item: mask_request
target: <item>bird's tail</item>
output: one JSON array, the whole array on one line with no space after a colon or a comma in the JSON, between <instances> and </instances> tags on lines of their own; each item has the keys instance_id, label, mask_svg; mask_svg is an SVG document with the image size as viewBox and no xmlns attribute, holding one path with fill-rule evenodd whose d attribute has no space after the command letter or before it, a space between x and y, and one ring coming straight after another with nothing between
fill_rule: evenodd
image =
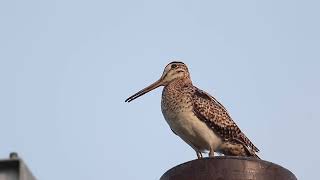
<instances>
[{"instance_id":1,"label":"bird's tail","mask_svg":"<svg viewBox=\"0 0 320 180\"><path fill-rule=\"evenodd\" d=\"M236 138L233 140L236 141L238 143L242 144L243 147L245 151L246 156L255 158L260 159L262 159L255 153L259 152L259 149L255 147L247 137L242 133L243 136L240 136L241 140Z\"/></svg>"},{"instance_id":2,"label":"bird's tail","mask_svg":"<svg viewBox=\"0 0 320 180\"><path fill-rule=\"evenodd\" d=\"M247 152L249 157L252 157L257 159L261 159L257 154L250 149L246 148Z\"/></svg>"},{"instance_id":3,"label":"bird's tail","mask_svg":"<svg viewBox=\"0 0 320 180\"><path fill-rule=\"evenodd\" d=\"M259 159L261 159L258 155L254 153L254 156L252 157Z\"/></svg>"},{"instance_id":4,"label":"bird's tail","mask_svg":"<svg viewBox=\"0 0 320 180\"><path fill-rule=\"evenodd\" d=\"M244 142L246 146L250 148L253 152L259 152L259 149L248 139L250 138L248 138L243 134L245 133L241 133L239 139L240 141Z\"/></svg>"},{"instance_id":5,"label":"bird's tail","mask_svg":"<svg viewBox=\"0 0 320 180\"><path fill-rule=\"evenodd\" d=\"M234 140L225 142L219 147L221 153L228 156L235 156L250 157L260 159L260 158L256 153L256 152L252 150L252 149L247 146L246 145L245 143L235 139Z\"/></svg>"}]
</instances>

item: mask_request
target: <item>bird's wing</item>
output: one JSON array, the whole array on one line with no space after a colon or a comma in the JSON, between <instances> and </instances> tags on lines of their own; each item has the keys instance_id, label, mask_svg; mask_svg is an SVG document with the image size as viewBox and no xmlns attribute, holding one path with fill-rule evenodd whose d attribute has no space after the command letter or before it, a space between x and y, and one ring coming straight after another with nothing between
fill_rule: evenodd
<instances>
[{"instance_id":1,"label":"bird's wing","mask_svg":"<svg viewBox=\"0 0 320 180\"><path fill-rule=\"evenodd\" d=\"M196 88L193 95L193 110L197 117L201 120L205 122L207 126L214 130L223 140L229 140L241 142L245 147L249 148L255 152L259 152L259 150L244 134L232 119L223 105L220 103L213 97L207 93L197 88Z\"/></svg>"}]
</instances>

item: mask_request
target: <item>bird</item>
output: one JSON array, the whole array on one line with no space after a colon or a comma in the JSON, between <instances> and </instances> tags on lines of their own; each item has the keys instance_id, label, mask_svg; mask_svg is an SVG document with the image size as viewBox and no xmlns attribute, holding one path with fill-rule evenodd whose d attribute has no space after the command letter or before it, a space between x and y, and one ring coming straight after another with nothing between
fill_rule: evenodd
<instances>
[{"instance_id":1,"label":"bird","mask_svg":"<svg viewBox=\"0 0 320 180\"><path fill-rule=\"evenodd\" d=\"M258 155L259 149L250 141L233 120L224 106L215 98L209 94L193 85L187 65L180 61L171 61L165 68L160 79L139 91L125 100L125 102L130 102L143 95L163 85L163 88L161 102L161 110L164 117L174 134L178 136L185 142L192 147L196 154L198 159L204 158L203 154L208 153L208 157L215 157L215 152L227 156L237 156L257 158L260 159Z\"/></svg>"}]
</instances>

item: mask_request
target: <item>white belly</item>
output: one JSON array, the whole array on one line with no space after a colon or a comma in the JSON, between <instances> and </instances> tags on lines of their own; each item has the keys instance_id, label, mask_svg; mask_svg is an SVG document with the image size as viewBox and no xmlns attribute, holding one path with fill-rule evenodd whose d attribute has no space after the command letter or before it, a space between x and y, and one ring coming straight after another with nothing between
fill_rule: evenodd
<instances>
[{"instance_id":1,"label":"white belly","mask_svg":"<svg viewBox=\"0 0 320 180\"><path fill-rule=\"evenodd\" d=\"M163 114L167 122L172 130L187 143L195 150L200 152L211 151L211 150L216 151L222 142L220 138L210 129L208 127L205 123L200 120L194 115L192 111L183 111L185 112L180 112L174 115L170 113L170 114L174 116L169 117L164 111Z\"/></svg>"}]
</instances>

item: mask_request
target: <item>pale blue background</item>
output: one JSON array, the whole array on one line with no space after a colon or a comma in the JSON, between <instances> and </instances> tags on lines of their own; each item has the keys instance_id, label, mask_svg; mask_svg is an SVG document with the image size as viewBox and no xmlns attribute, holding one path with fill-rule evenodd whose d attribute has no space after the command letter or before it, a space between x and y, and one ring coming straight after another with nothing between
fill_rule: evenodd
<instances>
[{"instance_id":1,"label":"pale blue background","mask_svg":"<svg viewBox=\"0 0 320 180\"><path fill-rule=\"evenodd\" d=\"M5 159L11 151L18 151L39 180L72 180L127 179L146 180L157 179L168 169L176 165L196 158L194 151L171 132L163 118L160 109L161 88L129 104L123 102L126 98L160 77L165 65L175 58L188 63L194 84L212 94L224 104L240 127L261 150L260 156L264 159L277 163L293 171L300 180L318 179L320 159L319 155L320 117L319 107L320 27L320 1L275 0L271 1L181 1L166 0L156 1L57 0L53 1L31 0L27 1L1 0L0 5L0 128L0 156Z\"/></svg>"}]
</instances>

